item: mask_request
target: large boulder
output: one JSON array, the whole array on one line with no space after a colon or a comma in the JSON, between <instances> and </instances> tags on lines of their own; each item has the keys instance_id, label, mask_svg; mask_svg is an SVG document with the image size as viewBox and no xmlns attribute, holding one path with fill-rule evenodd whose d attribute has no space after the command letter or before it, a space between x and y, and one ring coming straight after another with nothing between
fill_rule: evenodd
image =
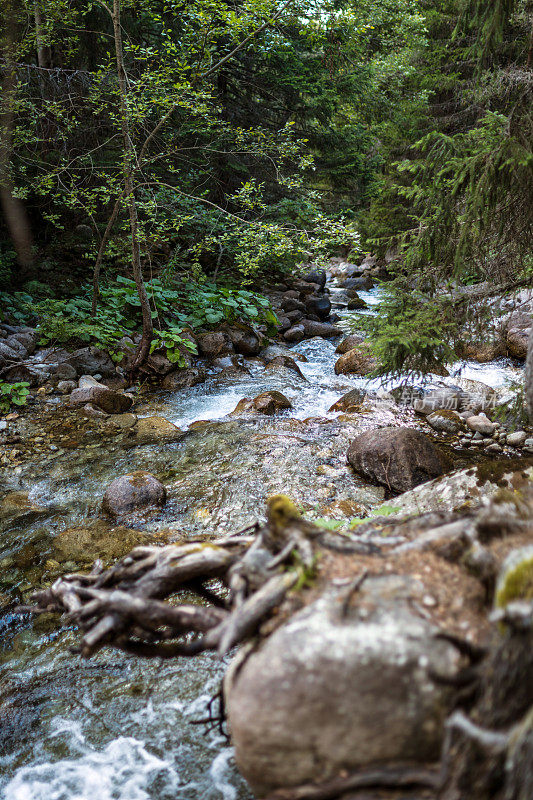
<instances>
[{"instance_id":1,"label":"large boulder","mask_svg":"<svg viewBox=\"0 0 533 800\"><path fill-rule=\"evenodd\" d=\"M249 654L236 657L227 674L224 687L227 713L238 767L251 786L255 796L262 797L279 788L290 787L338 776L345 770L354 770L382 762L427 762L438 758L444 721L448 705L448 691L430 677L435 673L451 676L456 670L458 657L451 646L434 638L435 629L408 605L422 601L423 586L415 579L399 576L368 577L358 592L356 606L347 606L342 591L332 589L308 607L300 611Z\"/></svg>"},{"instance_id":2,"label":"large boulder","mask_svg":"<svg viewBox=\"0 0 533 800\"><path fill-rule=\"evenodd\" d=\"M161 384L162 388L167 390L178 391L186 388L190 388L204 381L205 379L205 370L198 367L191 367L184 369L175 369L165 376Z\"/></svg>"},{"instance_id":3,"label":"large boulder","mask_svg":"<svg viewBox=\"0 0 533 800\"><path fill-rule=\"evenodd\" d=\"M198 335L196 338L199 352L207 358L215 358L219 356L234 352L233 344L228 334L218 331Z\"/></svg>"},{"instance_id":4,"label":"large boulder","mask_svg":"<svg viewBox=\"0 0 533 800\"><path fill-rule=\"evenodd\" d=\"M512 328L507 331L506 338L506 345L509 355L518 360L525 360L527 354L527 350L530 331L530 328Z\"/></svg>"},{"instance_id":5,"label":"large boulder","mask_svg":"<svg viewBox=\"0 0 533 800\"><path fill-rule=\"evenodd\" d=\"M96 385L85 388L78 388L74 390L70 396L69 403L71 407L78 408L89 404L97 407L108 414L119 414L128 411L132 405L133 399L130 395L124 394L100 385Z\"/></svg>"},{"instance_id":6,"label":"large boulder","mask_svg":"<svg viewBox=\"0 0 533 800\"><path fill-rule=\"evenodd\" d=\"M231 415L237 415L249 413L260 413L266 415L273 415L280 411L292 408L290 401L280 391L267 391L254 398L243 398L237 405Z\"/></svg>"},{"instance_id":7,"label":"large boulder","mask_svg":"<svg viewBox=\"0 0 533 800\"><path fill-rule=\"evenodd\" d=\"M348 461L355 471L370 481L386 486L391 491L401 493L443 474L447 466L446 458L424 433L410 428L401 428L388 427L367 431L359 435L352 441L347 454Z\"/></svg>"},{"instance_id":8,"label":"large boulder","mask_svg":"<svg viewBox=\"0 0 533 800\"><path fill-rule=\"evenodd\" d=\"M88 374L93 375L98 374L104 377L111 376L116 372L115 365L107 352L94 346L89 346L75 351L67 355L64 360L75 368L78 375Z\"/></svg>"},{"instance_id":9,"label":"large boulder","mask_svg":"<svg viewBox=\"0 0 533 800\"><path fill-rule=\"evenodd\" d=\"M117 478L107 487L102 503L102 508L105 513L115 517L120 517L140 509L163 505L166 500L166 489L154 475L144 471L137 471Z\"/></svg>"},{"instance_id":10,"label":"large boulder","mask_svg":"<svg viewBox=\"0 0 533 800\"><path fill-rule=\"evenodd\" d=\"M251 330L236 327L227 329L234 348L236 352L245 356L255 356L261 351L261 344L259 336Z\"/></svg>"},{"instance_id":11,"label":"large boulder","mask_svg":"<svg viewBox=\"0 0 533 800\"><path fill-rule=\"evenodd\" d=\"M319 319L324 320L328 317L331 311L331 301L327 295L318 295L312 294L305 298L305 305L308 313L309 312L316 315Z\"/></svg>"},{"instance_id":12,"label":"large boulder","mask_svg":"<svg viewBox=\"0 0 533 800\"><path fill-rule=\"evenodd\" d=\"M365 375L373 371L377 367L378 363L368 344L363 343L360 345L350 350L338 359L335 364L335 372L337 375L342 374L350 374Z\"/></svg>"}]
</instances>

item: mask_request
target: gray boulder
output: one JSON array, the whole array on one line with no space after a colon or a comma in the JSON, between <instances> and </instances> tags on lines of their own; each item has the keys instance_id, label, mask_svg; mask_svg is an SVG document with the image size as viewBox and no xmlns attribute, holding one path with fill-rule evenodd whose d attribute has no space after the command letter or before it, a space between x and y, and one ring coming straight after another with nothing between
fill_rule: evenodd
<instances>
[{"instance_id":1,"label":"gray boulder","mask_svg":"<svg viewBox=\"0 0 533 800\"><path fill-rule=\"evenodd\" d=\"M78 350L70 354L64 360L75 368L78 375L88 374L93 375L98 374L102 376L112 376L115 372L115 365L107 352L94 346L89 346Z\"/></svg>"},{"instance_id":2,"label":"gray boulder","mask_svg":"<svg viewBox=\"0 0 533 800\"><path fill-rule=\"evenodd\" d=\"M447 466L445 457L424 433L410 428L399 428L387 427L364 432L356 437L350 445L347 455L348 461L355 471L370 481L386 486L389 490L400 493L405 492L420 484L442 475Z\"/></svg>"},{"instance_id":3,"label":"gray boulder","mask_svg":"<svg viewBox=\"0 0 533 800\"><path fill-rule=\"evenodd\" d=\"M166 500L166 489L154 475L144 471L136 471L136 472L116 478L107 488L102 501L102 508L105 513L117 517L126 515L136 510L154 506L162 506Z\"/></svg>"},{"instance_id":4,"label":"gray boulder","mask_svg":"<svg viewBox=\"0 0 533 800\"><path fill-rule=\"evenodd\" d=\"M238 767L259 798L277 789L326 779L342 772L386 761L426 762L438 758L449 691L434 683L430 674L453 675L459 658L449 645L434 638L435 629L409 606L410 600L420 603L424 587L415 579L402 576L369 577L360 589L355 607L346 607L341 590L332 590L290 619L250 653L244 653L231 663L224 685L227 712Z\"/></svg>"}]
</instances>

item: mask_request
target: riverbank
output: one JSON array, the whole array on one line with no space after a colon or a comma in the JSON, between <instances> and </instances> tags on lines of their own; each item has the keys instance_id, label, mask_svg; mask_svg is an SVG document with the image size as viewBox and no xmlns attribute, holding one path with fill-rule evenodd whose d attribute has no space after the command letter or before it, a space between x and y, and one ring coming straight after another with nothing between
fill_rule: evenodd
<instances>
[{"instance_id":1,"label":"riverbank","mask_svg":"<svg viewBox=\"0 0 533 800\"><path fill-rule=\"evenodd\" d=\"M71 780L82 798L91 795L100 763L109 793L131 800L134 785L142 797L224 798L249 797L248 790L229 766L230 752L216 732L204 742L190 719L204 716L205 701L217 688L222 671L210 654L196 661L158 667L104 652L89 663L71 659L66 650L75 638L68 628L57 633L54 623L41 622L29 627L27 619L13 613L13 605L67 571L89 567L97 556L109 564L140 542L168 543L239 530L264 514L264 497L281 492L290 496L309 516L348 525L354 518L366 519L384 500L388 489L356 475L346 462L347 449L358 433L387 426L410 427L435 437L458 467L493 459L481 445L462 446L458 434L435 433L425 418L358 374L335 375L336 341L313 338L291 345L290 355L302 373L279 363L268 369L268 358L240 357L238 363L209 365L206 382L179 391L143 389L121 421L105 417L86 417L68 405L68 395L45 393L17 419L9 420L4 448L2 516L3 672L2 719L10 723L3 789L11 800L24 790L37 799L41 778L47 775L59 799ZM154 473L165 486L168 500L163 507L145 511L121 524L100 518L100 501L108 484L119 475L142 469ZM227 417L242 399L273 390L283 393L293 406L279 414ZM471 361L466 367L504 396L505 376L518 376L521 370L508 360L483 365ZM118 427L129 414L140 420L158 415L181 429L174 439L154 433L151 442L138 437L134 426ZM344 394L357 389L362 391L357 409L329 411ZM333 312L345 315L347 301L342 288L329 283ZM516 458L521 452L503 442L503 457ZM362 290L361 295L370 307L377 290ZM439 378L443 385L457 384L461 378ZM492 437L482 437L482 443L496 443Z\"/></svg>"}]
</instances>

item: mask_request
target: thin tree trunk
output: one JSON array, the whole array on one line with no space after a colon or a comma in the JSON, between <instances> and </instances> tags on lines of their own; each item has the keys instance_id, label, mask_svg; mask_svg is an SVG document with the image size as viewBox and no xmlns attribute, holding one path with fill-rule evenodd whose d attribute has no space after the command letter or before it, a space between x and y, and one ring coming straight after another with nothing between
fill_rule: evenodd
<instances>
[{"instance_id":1,"label":"thin tree trunk","mask_svg":"<svg viewBox=\"0 0 533 800\"><path fill-rule=\"evenodd\" d=\"M14 104L17 82L13 56L13 46L15 35L15 26L12 3L7 1L4 6L5 22L5 33L3 55L5 66L5 75L2 85L2 94L0 110L0 205L17 254L17 258L22 271L25 272L32 264L32 243L30 227L25 208L21 201L13 196L13 188L10 170L10 166L12 151L12 135L14 120Z\"/></svg>"},{"instance_id":2,"label":"thin tree trunk","mask_svg":"<svg viewBox=\"0 0 533 800\"><path fill-rule=\"evenodd\" d=\"M99 290L99 280L102 263L106 247L123 200L122 194L116 201L100 243L93 271L93 283L92 306L91 311L93 318L96 314L98 301L100 295Z\"/></svg>"},{"instance_id":3,"label":"thin tree trunk","mask_svg":"<svg viewBox=\"0 0 533 800\"><path fill-rule=\"evenodd\" d=\"M528 348L526 360L525 375L525 394L526 406L530 421L533 425L533 318L528 344Z\"/></svg>"},{"instance_id":4,"label":"thin tree trunk","mask_svg":"<svg viewBox=\"0 0 533 800\"><path fill-rule=\"evenodd\" d=\"M44 24L39 0L35 0L34 5L34 14L36 37L37 55L39 67L46 69L50 68L52 64L51 53L50 47L43 42L43 38Z\"/></svg>"},{"instance_id":5,"label":"thin tree trunk","mask_svg":"<svg viewBox=\"0 0 533 800\"><path fill-rule=\"evenodd\" d=\"M132 371L137 370L147 358L153 334L153 326L150 306L142 274L140 251L138 215L135 194L133 190L134 150L132 143L128 118L126 74L124 66L122 41L120 0L113 0L112 16L120 96L121 127L124 149L124 195L127 200L129 214L132 246L132 267L142 312L142 337L133 362Z\"/></svg>"}]
</instances>

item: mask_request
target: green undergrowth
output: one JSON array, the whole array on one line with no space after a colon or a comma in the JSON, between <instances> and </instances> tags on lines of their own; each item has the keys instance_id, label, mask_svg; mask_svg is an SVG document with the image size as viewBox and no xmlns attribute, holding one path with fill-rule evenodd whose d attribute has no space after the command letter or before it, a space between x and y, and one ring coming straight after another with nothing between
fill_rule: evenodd
<instances>
[{"instance_id":1,"label":"green undergrowth","mask_svg":"<svg viewBox=\"0 0 533 800\"><path fill-rule=\"evenodd\" d=\"M130 336L142 328L141 306L134 281L120 276L116 281L102 287L96 315L92 316L90 287L86 286L79 296L58 299L53 297L33 296L27 291L0 295L0 299L11 318L20 323L37 324L40 335L39 345L75 342L92 343L110 351L116 362L123 356L116 345L124 336ZM247 290L230 288L209 283L194 283L186 281L175 285L167 285L157 278L146 284L155 331L151 350L165 348L168 358L179 366L183 365L183 348L196 353L196 347L186 332L210 328L224 322L267 326L271 331L277 321L268 300L261 295Z\"/></svg>"}]
</instances>

